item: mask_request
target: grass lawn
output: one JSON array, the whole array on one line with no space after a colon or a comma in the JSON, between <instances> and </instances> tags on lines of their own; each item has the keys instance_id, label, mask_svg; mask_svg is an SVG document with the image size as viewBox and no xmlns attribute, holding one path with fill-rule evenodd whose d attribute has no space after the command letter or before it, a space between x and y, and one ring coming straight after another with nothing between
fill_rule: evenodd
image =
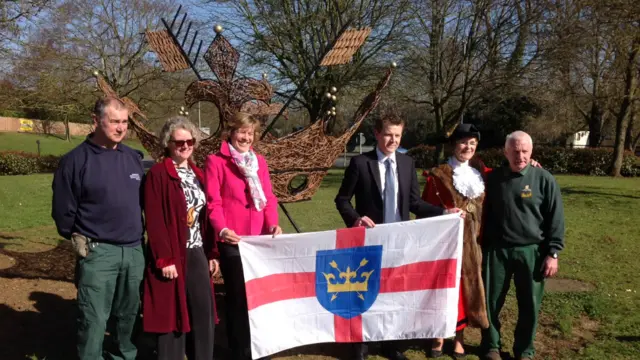
<instances>
[{"instance_id":1,"label":"grass lawn","mask_svg":"<svg viewBox=\"0 0 640 360\"><path fill-rule=\"evenodd\" d=\"M536 345L541 359L640 359L640 288L640 233L638 224L640 209L640 179L616 179L597 177L557 176L563 192L567 227L566 246L560 257L560 281L547 286ZM55 245L59 241L50 217L51 175L32 175L26 176L0 177L0 247L17 250L33 250L45 244ZM303 231L316 231L343 227L342 222L334 206L333 200L342 177L342 171L332 171L326 178L313 201L290 204L286 207ZM504 350L509 351L512 344L512 334L517 313L513 291L508 298L503 315ZM467 331L468 352L472 353L479 340L478 331ZM421 349L412 349L407 352L411 359L426 359ZM281 223L287 233L294 230L281 213ZM291 356L285 359L326 359L330 358L304 355L300 357ZM477 359L477 355L468 355L468 359Z\"/></svg>"},{"instance_id":2,"label":"grass lawn","mask_svg":"<svg viewBox=\"0 0 640 360\"><path fill-rule=\"evenodd\" d=\"M73 137L69 143L56 135L49 135L22 133L18 133L0 132L0 149L3 151L21 151L33 153L37 153L37 145L36 141L40 140L40 149L42 155L63 155L85 140L85 136ZM125 144L134 148L141 150L145 153L146 152L138 140L126 140Z\"/></svg>"}]
</instances>

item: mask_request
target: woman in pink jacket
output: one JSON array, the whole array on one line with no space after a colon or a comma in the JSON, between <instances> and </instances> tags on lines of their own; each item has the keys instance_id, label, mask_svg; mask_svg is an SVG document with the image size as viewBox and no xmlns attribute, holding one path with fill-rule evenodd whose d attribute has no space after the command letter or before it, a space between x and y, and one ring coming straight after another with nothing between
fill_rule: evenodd
<instances>
[{"instance_id":1,"label":"woman in pink jacket","mask_svg":"<svg viewBox=\"0 0 640 360\"><path fill-rule=\"evenodd\" d=\"M253 151L252 146L260 131L260 122L248 114L239 112L230 121L219 152L207 157L205 171L207 204L210 220L218 237L220 256L220 265L227 295L225 301L227 332L233 359L243 360L251 358L249 323L243 271L238 246L241 236L263 235L268 234L277 235L283 233L278 223L277 199L273 193L267 164L264 158Z\"/></svg>"}]
</instances>

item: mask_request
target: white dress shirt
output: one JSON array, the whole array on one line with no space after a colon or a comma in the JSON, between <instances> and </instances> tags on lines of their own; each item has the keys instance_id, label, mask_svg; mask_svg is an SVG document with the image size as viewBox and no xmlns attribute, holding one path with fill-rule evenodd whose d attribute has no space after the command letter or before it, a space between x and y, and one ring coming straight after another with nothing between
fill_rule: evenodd
<instances>
[{"instance_id":1,"label":"white dress shirt","mask_svg":"<svg viewBox=\"0 0 640 360\"><path fill-rule=\"evenodd\" d=\"M396 156L395 152L388 156L384 155L376 146L376 151L378 159L378 164L380 176L380 183L381 187L380 192L381 197L384 199L384 193L386 177L386 169L385 162L388 157L391 161L391 167L394 173L395 187L394 200L395 214L395 221L398 222L402 221L402 220L398 206L398 192L399 186Z\"/></svg>"}]
</instances>

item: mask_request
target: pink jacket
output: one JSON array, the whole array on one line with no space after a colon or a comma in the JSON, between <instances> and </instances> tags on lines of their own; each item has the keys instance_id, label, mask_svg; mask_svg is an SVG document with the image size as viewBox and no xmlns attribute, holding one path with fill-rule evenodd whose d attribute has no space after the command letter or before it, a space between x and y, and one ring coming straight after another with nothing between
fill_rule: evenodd
<instances>
[{"instance_id":1,"label":"pink jacket","mask_svg":"<svg viewBox=\"0 0 640 360\"><path fill-rule=\"evenodd\" d=\"M205 176L207 203L209 218L217 236L223 228L228 228L235 231L239 235L261 235L268 234L271 227L278 225L277 199L273 193L267 163L261 155L257 155L259 167L258 174L267 202L265 208L261 211L257 211L250 196L248 184L245 177L231 158L228 142L223 140L219 153L207 157L205 165Z\"/></svg>"}]
</instances>

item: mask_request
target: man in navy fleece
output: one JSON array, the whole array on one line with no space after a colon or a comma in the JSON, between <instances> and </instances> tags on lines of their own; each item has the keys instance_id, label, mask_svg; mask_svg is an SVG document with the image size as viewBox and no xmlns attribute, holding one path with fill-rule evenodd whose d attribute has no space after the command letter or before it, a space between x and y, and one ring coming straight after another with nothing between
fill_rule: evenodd
<instances>
[{"instance_id":1,"label":"man in navy fleece","mask_svg":"<svg viewBox=\"0 0 640 360\"><path fill-rule=\"evenodd\" d=\"M116 319L113 335L117 349L105 349L104 358L134 360L138 351L132 341L132 334L139 308L139 287L143 276L144 260L142 245L143 233L143 223L141 205L141 184L144 173L141 153L122 144L128 128L128 111L122 102L115 98L107 98L96 101L93 117L95 131L82 143L63 157L54 176L53 185L52 215L59 234L67 239L71 239L78 255L76 266L77 301L79 309L77 343L78 358L82 360L103 359L103 342L107 321L111 315Z\"/></svg>"}]
</instances>

